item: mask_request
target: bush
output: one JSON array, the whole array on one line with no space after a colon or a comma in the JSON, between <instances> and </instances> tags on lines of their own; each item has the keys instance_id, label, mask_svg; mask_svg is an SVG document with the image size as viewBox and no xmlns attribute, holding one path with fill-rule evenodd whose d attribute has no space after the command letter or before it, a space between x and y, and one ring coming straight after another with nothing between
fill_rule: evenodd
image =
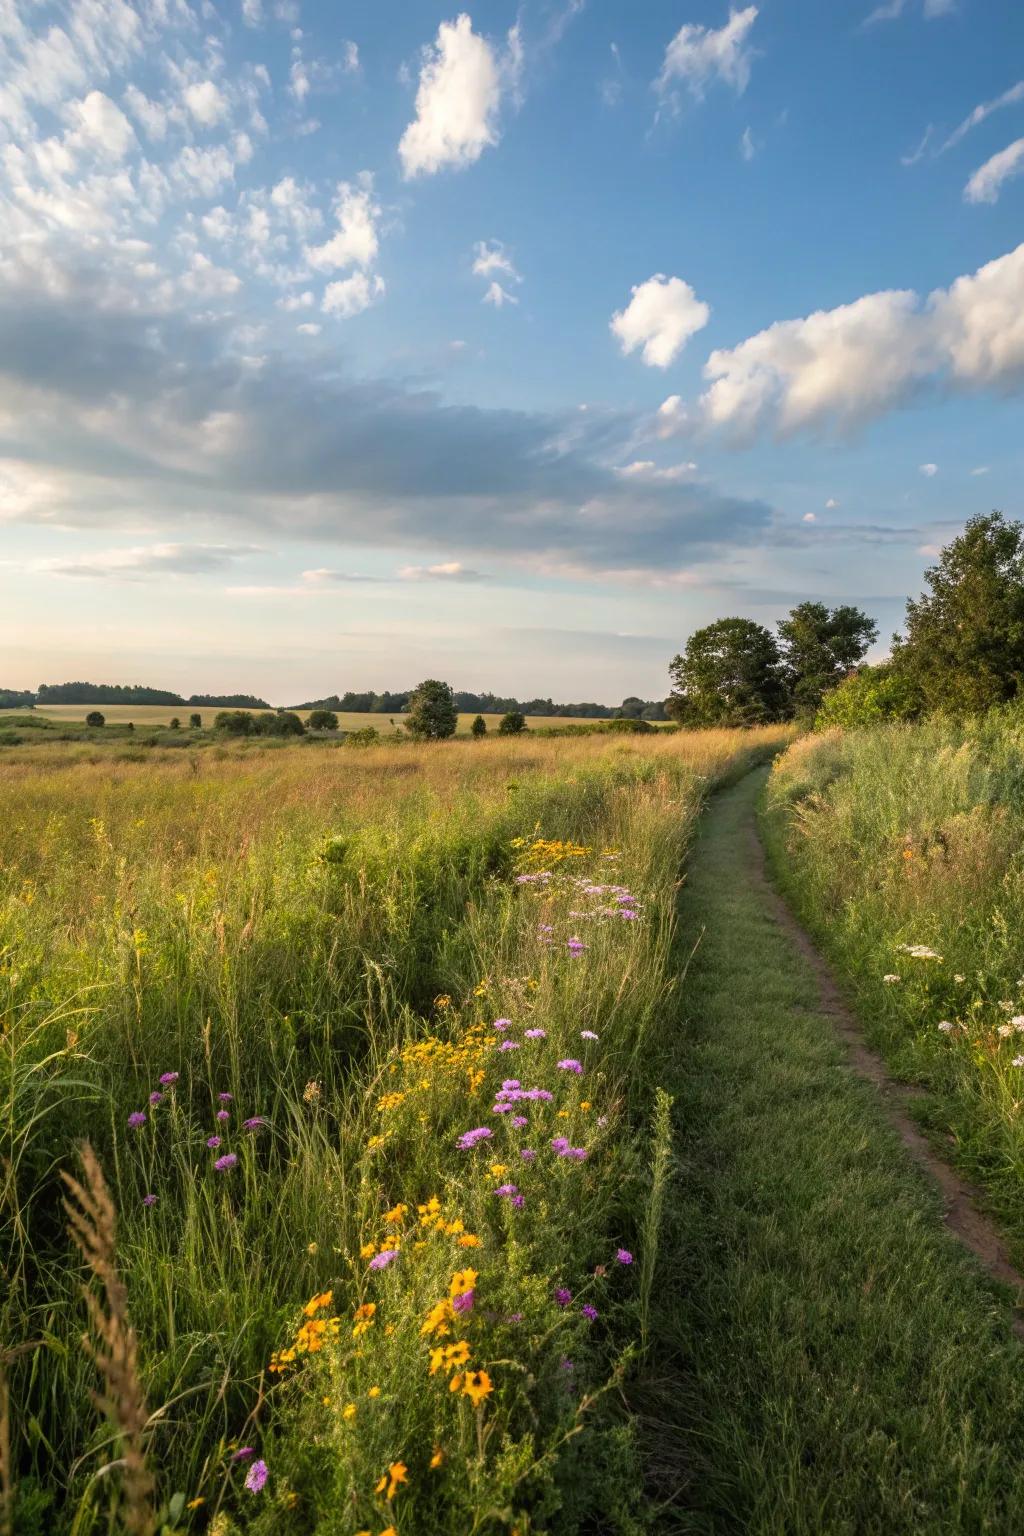
<instances>
[{"instance_id":1,"label":"bush","mask_svg":"<svg viewBox=\"0 0 1024 1536\"><path fill-rule=\"evenodd\" d=\"M202 729L202 714L197 712L190 714L189 724L191 729Z\"/></svg>"},{"instance_id":2,"label":"bush","mask_svg":"<svg viewBox=\"0 0 1024 1536\"><path fill-rule=\"evenodd\" d=\"M527 729L525 717L521 711L514 710L506 713L502 718L498 727L498 733L502 735L515 735L523 733Z\"/></svg>"},{"instance_id":3,"label":"bush","mask_svg":"<svg viewBox=\"0 0 1024 1536\"><path fill-rule=\"evenodd\" d=\"M825 695L815 720L815 729L821 731L837 726L847 728L875 724L890 720L908 720L917 717L922 711L923 701L917 685L889 662L874 666L866 666L848 676L842 683Z\"/></svg>"},{"instance_id":4,"label":"bush","mask_svg":"<svg viewBox=\"0 0 1024 1536\"><path fill-rule=\"evenodd\" d=\"M168 723L168 728L172 730L180 730L180 719L177 717L172 717Z\"/></svg>"},{"instance_id":5,"label":"bush","mask_svg":"<svg viewBox=\"0 0 1024 1536\"><path fill-rule=\"evenodd\" d=\"M453 692L449 684L431 679L420 684L410 696L407 717L405 721L406 728L414 738L424 740L437 740L449 738L455 734L458 722L458 711Z\"/></svg>"},{"instance_id":6,"label":"bush","mask_svg":"<svg viewBox=\"0 0 1024 1536\"><path fill-rule=\"evenodd\" d=\"M219 711L214 720L214 730L225 735L240 736L247 736L254 733L254 718L247 710L240 710Z\"/></svg>"},{"instance_id":7,"label":"bush","mask_svg":"<svg viewBox=\"0 0 1024 1536\"><path fill-rule=\"evenodd\" d=\"M471 726L471 735L475 738L479 739L487 734L487 723L479 713L474 719Z\"/></svg>"},{"instance_id":8,"label":"bush","mask_svg":"<svg viewBox=\"0 0 1024 1536\"><path fill-rule=\"evenodd\" d=\"M347 733L345 740L346 745L358 747L367 747L375 745L380 739L380 734L375 727L369 726Z\"/></svg>"},{"instance_id":9,"label":"bush","mask_svg":"<svg viewBox=\"0 0 1024 1536\"><path fill-rule=\"evenodd\" d=\"M322 731L337 731L339 723L337 714L332 710L324 708L318 708L311 711L307 720L307 726L309 730Z\"/></svg>"},{"instance_id":10,"label":"bush","mask_svg":"<svg viewBox=\"0 0 1024 1536\"><path fill-rule=\"evenodd\" d=\"M85 718L85 725L91 728L99 728L105 726L105 717L100 711L90 711Z\"/></svg>"}]
</instances>

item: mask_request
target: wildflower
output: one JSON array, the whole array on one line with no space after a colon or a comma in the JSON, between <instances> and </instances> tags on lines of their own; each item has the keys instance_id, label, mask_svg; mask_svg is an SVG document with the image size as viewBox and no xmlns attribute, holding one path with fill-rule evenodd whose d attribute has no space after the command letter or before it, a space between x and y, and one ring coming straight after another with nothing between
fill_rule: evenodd
<instances>
[{"instance_id":1,"label":"wildflower","mask_svg":"<svg viewBox=\"0 0 1024 1536\"><path fill-rule=\"evenodd\" d=\"M457 1238L457 1244L462 1247L468 1248L480 1246L480 1239L477 1235L470 1233L464 1233Z\"/></svg>"},{"instance_id":2,"label":"wildflower","mask_svg":"<svg viewBox=\"0 0 1024 1536\"><path fill-rule=\"evenodd\" d=\"M502 1032L512 1026L512 1020L508 1018L499 1018L493 1022L493 1028L497 1031Z\"/></svg>"},{"instance_id":3,"label":"wildflower","mask_svg":"<svg viewBox=\"0 0 1024 1536\"><path fill-rule=\"evenodd\" d=\"M145 1112L141 1111L135 1111L128 1116L127 1123L130 1128L134 1129L139 1128L146 1123L147 1119Z\"/></svg>"},{"instance_id":4,"label":"wildflower","mask_svg":"<svg viewBox=\"0 0 1024 1536\"><path fill-rule=\"evenodd\" d=\"M1018 1068L1024 1066L1024 1055L1018 1055L1017 1057L1013 1058L1012 1065Z\"/></svg>"},{"instance_id":5,"label":"wildflower","mask_svg":"<svg viewBox=\"0 0 1024 1536\"><path fill-rule=\"evenodd\" d=\"M616 1261L621 1265L627 1266L633 1263L633 1255L630 1251L623 1248L619 1248L616 1253Z\"/></svg>"},{"instance_id":6,"label":"wildflower","mask_svg":"<svg viewBox=\"0 0 1024 1536\"><path fill-rule=\"evenodd\" d=\"M341 1411L341 1416L343 1420L350 1421L356 1417L357 1411L357 1405L353 1402L346 1403Z\"/></svg>"},{"instance_id":7,"label":"wildflower","mask_svg":"<svg viewBox=\"0 0 1024 1536\"><path fill-rule=\"evenodd\" d=\"M243 1129L247 1131L254 1131L269 1124L265 1117L259 1116L255 1116L247 1119L242 1122Z\"/></svg>"},{"instance_id":8,"label":"wildflower","mask_svg":"<svg viewBox=\"0 0 1024 1536\"><path fill-rule=\"evenodd\" d=\"M536 1150L529 1148L522 1148L520 1154L522 1161L531 1162L536 1159Z\"/></svg>"},{"instance_id":9,"label":"wildflower","mask_svg":"<svg viewBox=\"0 0 1024 1536\"><path fill-rule=\"evenodd\" d=\"M524 1195L520 1193L517 1193L511 1197L511 1202L514 1208L518 1209L522 1209L525 1203L525 1199Z\"/></svg>"},{"instance_id":10,"label":"wildflower","mask_svg":"<svg viewBox=\"0 0 1024 1536\"><path fill-rule=\"evenodd\" d=\"M457 1314L462 1314L472 1310L475 1299L475 1293L472 1289L452 1298L452 1305L453 1309Z\"/></svg>"},{"instance_id":11,"label":"wildflower","mask_svg":"<svg viewBox=\"0 0 1024 1536\"><path fill-rule=\"evenodd\" d=\"M254 1447L246 1446L236 1450L231 1457L231 1462L247 1459L255 1454Z\"/></svg>"},{"instance_id":12,"label":"wildflower","mask_svg":"<svg viewBox=\"0 0 1024 1536\"><path fill-rule=\"evenodd\" d=\"M954 1025L949 1021L941 1021L937 1026L937 1028L940 1032L949 1033L954 1029Z\"/></svg>"},{"instance_id":13,"label":"wildflower","mask_svg":"<svg viewBox=\"0 0 1024 1536\"><path fill-rule=\"evenodd\" d=\"M230 1115L228 1111L222 1109L216 1113L215 1117L217 1121L222 1123L227 1121L230 1119Z\"/></svg>"},{"instance_id":14,"label":"wildflower","mask_svg":"<svg viewBox=\"0 0 1024 1536\"><path fill-rule=\"evenodd\" d=\"M163 1101L164 1095L158 1091L154 1091L149 1094L149 1102L152 1107Z\"/></svg>"},{"instance_id":15,"label":"wildflower","mask_svg":"<svg viewBox=\"0 0 1024 1536\"><path fill-rule=\"evenodd\" d=\"M463 1394L469 1397L474 1407L478 1407L482 1402L493 1390L491 1379L486 1371L482 1370L478 1372L467 1371L462 1387Z\"/></svg>"},{"instance_id":16,"label":"wildflower","mask_svg":"<svg viewBox=\"0 0 1024 1536\"><path fill-rule=\"evenodd\" d=\"M357 1338L362 1336L369 1328L373 1326L376 1309L376 1303L362 1303L356 1310L353 1317L353 1324L352 1335Z\"/></svg>"},{"instance_id":17,"label":"wildflower","mask_svg":"<svg viewBox=\"0 0 1024 1536\"><path fill-rule=\"evenodd\" d=\"M510 1122L513 1128L520 1129L528 1125L528 1121L527 1117L520 1115L515 1115Z\"/></svg>"},{"instance_id":18,"label":"wildflower","mask_svg":"<svg viewBox=\"0 0 1024 1536\"><path fill-rule=\"evenodd\" d=\"M233 1094L229 1092L226 1091L218 1093L218 1100L222 1103L230 1103L233 1099Z\"/></svg>"},{"instance_id":19,"label":"wildflower","mask_svg":"<svg viewBox=\"0 0 1024 1536\"><path fill-rule=\"evenodd\" d=\"M558 1306L565 1308L570 1305L572 1301L572 1293L568 1288L560 1287L554 1291L554 1299Z\"/></svg>"},{"instance_id":20,"label":"wildflower","mask_svg":"<svg viewBox=\"0 0 1024 1536\"><path fill-rule=\"evenodd\" d=\"M919 959L941 961L943 957L928 946L919 944L913 945L900 944L896 946L897 950L913 958Z\"/></svg>"},{"instance_id":21,"label":"wildflower","mask_svg":"<svg viewBox=\"0 0 1024 1536\"><path fill-rule=\"evenodd\" d=\"M444 1453L440 1446L435 1445L429 1465L430 1469L434 1469L438 1468L443 1464L444 1458Z\"/></svg>"},{"instance_id":22,"label":"wildflower","mask_svg":"<svg viewBox=\"0 0 1024 1536\"><path fill-rule=\"evenodd\" d=\"M582 1315L592 1322L596 1320L598 1316L597 1309L590 1304L584 1304L581 1309Z\"/></svg>"},{"instance_id":23,"label":"wildflower","mask_svg":"<svg viewBox=\"0 0 1024 1536\"><path fill-rule=\"evenodd\" d=\"M955 983L963 983L965 980L965 976L959 973L955 973L953 978Z\"/></svg>"},{"instance_id":24,"label":"wildflower","mask_svg":"<svg viewBox=\"0 0 1024 1536\"><path fill-rule=\"evenodd\" d=\"M572 1160L579 1162L585 1161L588 1156L588 1152L586 1148L580 1147L571 1147L571 1145L563 1155Z\"/></svg>"},{"instance_id":25,"label":"wildflower","mask_svg":"<svg viewBox=\"0 0 1024 1536\"><path fill-rule=\"evenodd\" d=\"M1011 1025L1016 1031L1020 1032L1024 1031L1024 1015L1014 1015L1009 1021Z\"/></svg>"},{"instance_id":26,"label":"wildflower","mask_svg":"<svg viewBox=\"0 0 1024 1536\"><path fill-rule=\"evenodd\" d=\"M407 1468L405 1464L399 1461L392 1463L389 1467L388 1472L381 1477L374 1490L377 1494L384 1492L387 1500L391 1501L395 1496L400 1485L408 1482Z\"/></svg>"},{"instance_id":27,"label":"wildflower","mask_svg":"<svg viewBox=\"0 0 1024 1536\"><path fill-rule=\"evenodd\" d=\"M400 1224L407 1212L408 1208L405 1204L400 1203L384 1214L384 1221L389 1224Z\"/></svg>"},{"instance_id":28,"label":"wildflower","mask_svg":"<svg viewBox=\"0 0 1024 1536\"><path fill-rule=\"evenodd\" d=\"M317 1312L329 1307L333 1299L333 1291L329 1289L312 1297L303 1309L305 1317L310 1318L315 1316Z\"/></svg>"},{"instance_id":29,"label":"wildflower","mask_svg":"<svg viewBox=\"0 0 1024 1536\"><path fill-rule=\"evenodd\" d=\"M375 1245L372 1241L363 1245L360 1249L360 1257L365 1260L371 1259L376 1251Z\"/></svg>"},{"instance_id":30,"label":"wildflower","mask_svg":"<svg viewBox=\"0 0 1024 1536\"><path fill-rule=\"evenodd\" d=\"M901 979L899 975L894 973L888 973L883 976L883 982L890 985L898 983Z\"/></svg>"},{"instance_id":31,"label":"wildflower","mask_svg":"<svg viewBox=\"0 0 1024 1536\"><path fill-rule=\"evenodd\" d=\"M151 1207L157 1203L157 1195L153 1193L148 1193L143 1197L142 1204L147 1207Z\"/></svg>"},{"instance_id":32,"label":"wildflower","mask_svg":"<svg viewBox=\"0 0 1024 1536\"><path fill-rule=\"evenodd\" d=\"M598 1041L599 1037L593 1030L583 1030L579 1033L582 1039Z\"/></svg>"},{"instance_id":33,"label":"wildflower","mask_svg":"<svg viewBox=\"0 0 1024 1536\"><path fill-rule=\"evenodd\" d=\"M569 1151L570 1144L567 1138L561 1136L552 1139L550 1143L553 1150L560 1155L564 1155Z\"/></svg>"},{"instance_id":34,"label":"wildflower","mask_svg":"<svg viewBox=\"0 0 1024 1536\"><path fill-rule=\"evenodd\" d=\"M217 1159L214 1163L215 1170L223 1172L229 1170L237 1165L238 1161L237 1155L232 1153L228 1153Z\"/></svg>"},{"instance_id":35,"label":"wildflower","mask_svg":"<svg viewBox=\"0 0 1024 1536\"><path fill-rule=\"evenodd\" d=\"M268 1469L264 1460L258 1458L250 1467L245 1480L245 1487L252 1493L259 1493L266 1484L268 1477Z\"/></svg>"},{"instance_id":36,"label":"wildflower","mask_svg":"<svg viewBox=\"0 0 1024 1536\"><path fill-rule=\"evenodd\" d=\"M159 1082L166 1087L173 1086L179 1079L180 1074L177 1072L168 1072L160 1075Z\"/></svg>"},{"instance_id":37,"label":"wildflower","mask_svg":"<svg viewBox=\"0 0 1024 1536\"><path fill-rule=\"evenodd\" d=\"M420 1335L428 1337L432 1336L445 1337L451 1330L449 1325L453 1314L452 1302L445 1300L437 1303L432 1307L420 1329Z\"/></svg>"},{"instance_id":38,"label":"wildflower","mask_svg":"<svg viewBox=\"0 0 1024 1536\"><path fill-rule=\"evenodd\" d=\"M566 1058L559 1061L557 1065L560 1070L566 1071L570 1071L578 1075L582 1073L583 1069L582 1065L578 1060L570 1058Z\"/></svg>"},{"instance_id":39,"label":"wildflower","mask_svg":"<svg viewBox=\"0 0 1024 1536\"><path fill-rule=\"evenodd\" d=\"M206 1501L204 1496L197 1496L191 1500L185 1505L186 1509L191 1511L200 1508Z\"/></svg>"},{"instance_id":40,"label":"wildflower","mask_svg":"<svg viewBox=\"0 0 1024 1536\"><path fill-rule=\"evenodd\" d=\"M495 1194L500 1197L510 1197L519 1193L516 1184L507 1183L500 1186L495 1190Z\"/></svg>"},{"instance_id":41,"label":"wildflower","mask_svg":"<svg viewBox=\"0 0 1024 1536\"><path fill-rule=\"evenodd\" d=\"M214 1149L221 1145L221 1138L215 1135L208 1138L206 1142L207 1148Z\"/></svg>"},{"instance_id":42,"label":"wildflower","mask_svg":"<svg viewBox=\"0 0 1024 1536\"><path fill-rule=\"evenodd\" d=\"M587 946L577 937L572 937L567 942L567 948L570 954L575 957L583 953Z\"/></svg>"},{"instance_id":43,"label":"wildflower","mask_svg":"<svg viewBox=\"0 0 1024 1536\"><path fill-rule=\"evenodd\" d=\"M1000 1037L1005 1038L1015 1032L1013 1024L1008 1023L998 1026L997 1033Z\"/></svg>"},{"instance_id":44,"label":"wildflower","mask_svg":"<svg viewBox=\"0 0 1024 1536\"><path fill-rule=\"evenodd\" d=\"M488 1127L478 1127L464 1133L458 1140L457 1145L462 1150L471 1149L478 1142L492 1137L494 1132Z\"/></svg>"},{"instance_id":45,"label":"wildflower","mask_svg":"<svg viewBox=\"0 0 1024 1536\"><path fill-rule=\"evenodd\" d=\"M380 1397L381 1393L381 1389L378 1384L368 1389L368 1397L372 1399L376 1399Z\"/></svg>"},{"instance_id":46,"label":"wildflower","mask_svg":"<svg viewBox=\"0 0 1024 1536\"><path fill-rule=\"evenodd\" d=\"M520 1048L519 1043L509 1039L503 1039L499 1048L502 1051L512 1051Z\"/></svg>"},{"instance_id":47,"label":"wildflower","mask_svg":"<svg viewBox=\"0 0 1024 1536\"><path fill-rule=\"evenodd\" d=\"M537 1101L552 1102L554 1095L548 1090L540 1088L534 1088L523 1094L523 1097L533 1101Z\"/></svg>"},{"instance_id":48,"label":"wildflower","mask_svg":"<svg viewBox=\"0 0 1024 1536\"><path fill-rule=\"evenodd\" d=\"M526 1029L525 1033L525 1037L531 1039L542 1039L546 1038L546 1030L539 1028Z\"/></svg>"},{"instance_id":49,"label":"wildflower","mask_svg":"<svg viewBox=\"0 0 1024 1536\"><path fill-rule=\"evenodd\" d=\"M449 1288L449 1296L453 1298L475 1289L479 1273L472 1268L468 1268L458 1271L453 1275Z\"/></svg>"},{"instance_id":50,"label":"wildflower","mask_svg":"<svg viewBox=\"0 0 1024 1536\"><path fill-rule=\"evenodd\" d=\"M492 1176L501 1179L508 1170L507 1165L497 1162L489 1166L489 1170Z\"/></svg>"},{"instance_id":51,"label":"wildflower","mask_svg":"<svg viewBox=\"0 0 1024 1536\"><path fill-rule=\"evenodd\" d=\"M399 1256L399 1249L387 1249L380 1252L370 1261L369 1268L372 1270L381 1270L385 1268Z\"/></svg>"}]
</instances>

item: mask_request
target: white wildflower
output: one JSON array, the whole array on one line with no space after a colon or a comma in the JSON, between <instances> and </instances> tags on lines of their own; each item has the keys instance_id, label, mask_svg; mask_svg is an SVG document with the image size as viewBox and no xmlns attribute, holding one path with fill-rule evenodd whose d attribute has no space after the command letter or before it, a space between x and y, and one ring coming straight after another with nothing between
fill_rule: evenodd
<instances>
[{"instance_id":1,"label":"white wildflower","mask_svg":"<svg viewBox=\"0 0 1024 1536\"><path fill-rule=\"evenodd\" d=\"M963 983L966 979L964 975L959 973L955 973L953 978L955 983Z\"/></svg>"},{"instance_id":2,"label":"white wildflower","mask_svg":"<svg viewBox=\"0 0 1024 1536\"><path fill-rule=\"evenodd\" d=\"M1017 1068L1024 1066L1024 1056L1019 1055L1013 1059L1012 1065Z\"/></svg>"},{"instance_id":3,"label":"white wildflower","mask_svg":"<svg viewBox=\"0 0 1024 1536\"><path fill-rule=\"evenodd\" d=\"M1014 1032L1014 1028L1012 1024L1001 1024L997 1029L997 1033L999 1036L1004 1038L1009 1036Z\"/></svg>"},{"instance_id":4,"label":"white wildflower","mask_svg":"<svg viewBox=\"0 0 1024 1536\"><path fill-rule=\"evenodd\" d=\"M894 984L900 982L901 978L898 974L890 973L883 976L883 981L887 984Z\"/></svg>"},{"instance_id":5,"label":"white wildflower","mask_svg":"<svg viewBox=\"0 0 1024 1536\"><path fill-rule=\"evenodd\" d=\"M941 1021L937 1026L938 1030L944 1033L948 1033L952 1032L954 1028L954 1024L949 1021Z\"/></svg>"},{"instance_id":6,"label":"white wildflower","mask_svg":"<svg viewBox=\"0 0 1024 1536\"><path fill-rule=\"evenodd\" d=\"M942 961L942 956L928 946L919 944L911 945L902 944L897 946L898 951L905 953L911 957L916 959Z\"/></svg>"}]
</instances>

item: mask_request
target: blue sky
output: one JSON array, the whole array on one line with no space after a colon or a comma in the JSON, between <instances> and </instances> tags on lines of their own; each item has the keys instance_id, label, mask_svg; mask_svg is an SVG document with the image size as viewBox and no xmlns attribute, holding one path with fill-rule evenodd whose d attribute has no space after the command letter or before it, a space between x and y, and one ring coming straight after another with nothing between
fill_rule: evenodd
<instances>
[{"instance_id":1,"label":"blue sky","mask_svg":"<svg viewBox=\"0 0 1024 1536\"><path fill-rule=\"evenodd\" d=\"M860 602L890 635L935 550L980 510L1022 515L1024 336L1024 14L1016 0L772 0L730 7L715 0L526 0L449 9L417 0L340 5L322 0L0 0L0 685L25 686L81 675L201 690L245 688L280 701L348 688L401 687L434 673L466 688L608 700L665 693L667 661L696 626L733 612L771 624L802 598Z\"/></svg>"}]
</instances>

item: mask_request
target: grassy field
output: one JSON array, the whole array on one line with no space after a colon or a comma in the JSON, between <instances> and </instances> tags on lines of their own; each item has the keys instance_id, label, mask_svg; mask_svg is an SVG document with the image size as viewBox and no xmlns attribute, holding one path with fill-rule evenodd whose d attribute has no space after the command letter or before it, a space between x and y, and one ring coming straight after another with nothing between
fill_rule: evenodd
<instances>
[{"instance_id":1,"label":"grassy field","mask_svg":"<svg viewBox=\"0 0 1024 1536\"><path fill-rule=\"evenodd\" d=\"M934 722L812 737L796 744L778 764L770 784L768 825L787 890L852 988L874 1043L883 1051L896 1074L924 1090L913 1110L941 1146L982 1186L1013 1244L1018 1265L1024 1261L1024 910L1024 716L1009 709L968 725Z\"/></svg>"},{"instance_id":2,"label":"grassy field","mask_svg":"<svg viewBox=\"0 0 1024 1536\"><path fill-rule=\"evenodd\" d=\"M138 705L42 705L35 712L52 719L73 722L83 721L90 711L98 709L109 724L124 724L131 721L137 726L165 725L175 716L185 728L192 713L201 714L204 729L211 727L219 709L188 706ZM383 734L393 731L404 731L401 715L359 712L339 712L339 730L350 731L374 727ZM536 716L527 716L527 728L548 728L571 724L593 724L589 718ZM459 716L458 734L468 734L475 715L468 712ZM488 714L483 716L490 732L496 730L502 716ZM310 711L298 711L300 718L307 719ZM4 712L0 711L0 726Z\"/></svg>"},{"instance_id":3,"label":"grassy field","mask_svg":"<svg viewBox=\"0 0 1024 1536\"><path fill-rule=\"evenodd\" d=\"M715 733L503 743L311 754L300 747L187 755L154 747L139 761L62 744L0 756L0 1049L5 1286L0 1301L0 1495L17 1536L135 1530L302 1533L635 1532L643 1521L641 1459L619 1388L649 1333L669 1133L648 1058L675 982L675 891L680 862L708 787L773 751L780 733ZM69 1240L61 1194L76 1213L82 1260Z\"/></svg>"}]
</instances>

